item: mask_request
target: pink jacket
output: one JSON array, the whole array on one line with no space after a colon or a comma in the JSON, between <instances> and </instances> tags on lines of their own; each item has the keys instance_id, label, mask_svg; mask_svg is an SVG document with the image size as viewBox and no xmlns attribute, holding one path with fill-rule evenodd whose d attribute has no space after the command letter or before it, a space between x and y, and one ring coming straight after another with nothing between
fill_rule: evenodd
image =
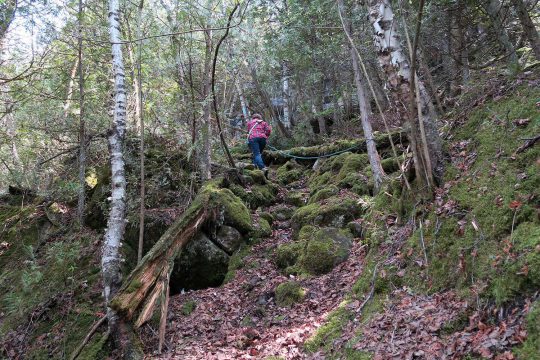
<instances>
[{"instance_id":1,"label":"pink jacket","mask_svg":"<svg viewBox=\"0 0 540 360\"><path fill-rule=\"evenodd\" d=\"M248 140L249 139L250 140L254 138L264 138L266 139L270 136L271 132L271 128L265 121L258 119L253 119L248 122L247 127L249 134Z\"/></svg>"}]
</instances>

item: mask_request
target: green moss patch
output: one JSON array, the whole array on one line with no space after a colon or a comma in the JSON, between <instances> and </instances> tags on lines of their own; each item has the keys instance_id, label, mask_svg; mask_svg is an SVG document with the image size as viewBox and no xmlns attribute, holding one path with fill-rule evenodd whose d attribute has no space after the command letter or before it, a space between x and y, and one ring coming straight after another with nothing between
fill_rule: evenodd
<instances>
[{"instance_id":1,"label":"green moss patch","mask_svg":"<svg viewBox=\"0 0 540 360\"><path fill-rule=\"evenodd\" d=\"M307 225L343 227L349 222L355 219L361 215L363 211L362 207L358 203L358 199L350 196L341 195L328 198L321 202L311 204L300 208L296 210L291 219L293 230L298 231L302 226Z\"/></svg>"},{"instance_id":2,"label":"green moss patch","mask_svg":"<svg viewBox=\"0 0 540 360\"><path fill-rule=\"evenodd\" d=\"M286 163L277 169L276 176L278 182L283 185L289 184L294 182L298 180L302 177L303 172L303 168L297 163L293 160L291 160Z\"/></svg>"},{"instance_id":3,"label":"green moss patch","mask_svg":"<svg viewBox=\"0 0 540 360\"><path fill-rule=\"evenodd\" d=\"M277 306L285 307L289 307L297 303L302 301L305 295L305 291L298 282L291 281L280 284L276 287L275 292L275 298Z\"/></svg>"}]
</instances>

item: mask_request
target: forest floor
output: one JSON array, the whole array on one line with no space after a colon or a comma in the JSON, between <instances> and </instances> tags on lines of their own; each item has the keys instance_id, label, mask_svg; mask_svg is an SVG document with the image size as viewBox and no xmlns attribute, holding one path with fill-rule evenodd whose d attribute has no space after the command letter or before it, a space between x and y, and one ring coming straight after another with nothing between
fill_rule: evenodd
<instances>
[{"instance_id":1,"label":"forest floor","mask_svg":"<svg viewBox=\"0 0 540 360\"><path fill-rule=\"evenodd\" d=\"M330 273L316 277L287 277L276 267L273 257L276 246L293 241L289 221L276 221L272 225L272 235L253 246L233 278L221 287L190 291L171 297L170 302L165 349L162 355L157 355L157 332L149 325L143 328L142 335L148 359L328 359L460 359L472 354L491 359L515 359L509 348L525 340L524 318L530 303L525 301L520 308L507 309L497 323L488 323L489 311L474 311L472 306L451 291L429 295L415 294L407 287L396 289L383 301L383 306L378 313L365 319L365 311L372 299L373 288L361 298L350 298L351 289L363 271L367 247L360 241L355 241L347 260L334 268ZM336 330L340 334L325 334L333 339L330 348L320 348L313 352L307 349L306 344L329 319L329 314L344 306L353 316ZM288 307L279 307L274 300L276 286L288 280L297 280L306 292L305 300ZM411 235L410 222L396 232L396 244L402 243ZM391 248L386 262L397 261L401 251ZM308 189L291 189L287 186L280 188L279 201L288 190L307 193ZM273 213L274 208L284 204L278 203L263 210Z\"/></svg>"}]
</instances>

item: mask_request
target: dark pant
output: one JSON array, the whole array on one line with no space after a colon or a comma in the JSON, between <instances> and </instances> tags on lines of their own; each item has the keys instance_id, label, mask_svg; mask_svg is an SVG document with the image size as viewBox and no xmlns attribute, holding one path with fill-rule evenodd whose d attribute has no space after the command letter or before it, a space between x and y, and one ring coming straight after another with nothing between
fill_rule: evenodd
<instances>
[{"instance_id":1,"label":"dark pant","mask_svg":"<svg viewBox=\"0 0 540 360\"><path fill-rule=\"evenodd\" d=\"M264 163L261 155L266 145L266 139L264 138L251 138L249 141L249 146L252 152L253 156L253 162L256 167L260 169L266 168Z\"/></svg>"}]
</instances>

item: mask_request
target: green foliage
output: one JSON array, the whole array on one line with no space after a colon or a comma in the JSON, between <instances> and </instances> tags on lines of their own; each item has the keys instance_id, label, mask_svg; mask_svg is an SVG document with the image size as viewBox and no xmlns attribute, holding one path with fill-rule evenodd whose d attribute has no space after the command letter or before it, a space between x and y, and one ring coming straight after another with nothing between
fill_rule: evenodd
<instances>
[{"instance_id":1,"label":"green foliage","mask_svg":"<svg viewBox=\"0 0 540 360\"><path fill-rule=\"evenodd\" d=\"M183 304L181 309L182 313L186 316L190 315L196 308L197 304L195 300L188 300Z\"/></svg>"},{"instance_id":2,"label":"green foliage","mask_svg":"<svg viewBox=\"0 0 540 360\"><path fill-rule=\"evenodd\" d=\"M525 342L519 347L515 349L514 353L518 356L518 359L533 359L540 354L540 302L537 300L531 307L526 319L527 338Z\"/></svg>"},{"instance_id":3,"label":"green foliage","mask_svg":"<svg viewBox=\"0 0 540 360\"><path fill-rule=\"evenodd\" d=\"M303 300L305 295L305 291L298 282L292 281L288 281L290 282L285 282L278 285L275 290L275 298L277 306L285 307L289 307Z\"/></svg>"}]
</instances>

